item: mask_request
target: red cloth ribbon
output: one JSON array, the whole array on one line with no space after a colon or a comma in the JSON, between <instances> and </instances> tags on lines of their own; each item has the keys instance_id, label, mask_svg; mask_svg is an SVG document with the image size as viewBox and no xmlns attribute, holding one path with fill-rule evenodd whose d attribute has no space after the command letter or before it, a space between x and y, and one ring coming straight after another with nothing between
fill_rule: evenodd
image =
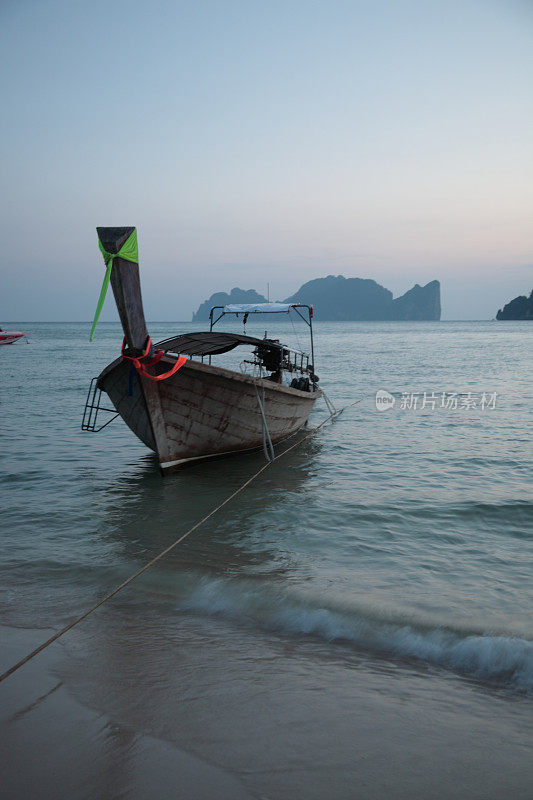
<instances>
[{"instance_id":1,"label":"red cloth ribbon","mask_svg":"<svg viewBox=\"0 0 533 800\"><path fill-rule=\"evenodd\" d=\"M125 349L126 339L123 340L121 351L122 358L131 361L139 375L155 381L159 381L167 379L177 372L188 360L186 356L180 356L170 370L165 373L158 375L152 375L146 369L147 366L151 366L159 362L164 355L164 351L159 350L153 355L153 348L150 336L148 336L146 346L144 351L140 356L134 357L126 355L124 351Z\"/></svg>"}]
</instances>

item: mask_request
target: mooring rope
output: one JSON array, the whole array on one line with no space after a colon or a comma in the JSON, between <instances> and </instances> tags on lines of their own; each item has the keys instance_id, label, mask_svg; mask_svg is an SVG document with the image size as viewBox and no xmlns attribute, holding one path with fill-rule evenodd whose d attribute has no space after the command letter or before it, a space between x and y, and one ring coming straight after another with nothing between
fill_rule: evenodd
<instances>
[{"instance_id":1,"label":"mooring rope","mask_svg":"<svg viewBox=\"0 0 533 800\"><path fill-rule=\"evenodd\" d=\"M256 384L255 388L257 400L262 420L262 435L263 449L266 461L270 462L274 460L275 455L273 446L268 428L264 410L264 385L262 389L262 401L259 395L258 389ZM268 443L268 450L267 447L267 441Z\"/></svg>"},{"instance_id":2,"label":"mooring rope","mask_svg":"<svg viewBox=\"0 0 533 800\"><path fill-rule=\"evenodd\" d=\"M334 415L336 411L336 408L323 389L322 390L322 394L328 410L331 415Z\"/></svg>"},{"instance_id":3,"label":"mooring rope","mask_svg":"<svg viewBox=\"0 0 533 800\"><path fill-rule=\"evenodd\" d=\"M358 400L334 412L305 436L267 462L255 473L235 490L216 507L170 545L146 564L72 622L67 625L11 667L0 676L0 683L7 678L95 611L166 555L182 542L248 486L274 462L312 436L329 421L341 414L344 410L353 406L362 401Z\"/></svg>"}]
</instances>

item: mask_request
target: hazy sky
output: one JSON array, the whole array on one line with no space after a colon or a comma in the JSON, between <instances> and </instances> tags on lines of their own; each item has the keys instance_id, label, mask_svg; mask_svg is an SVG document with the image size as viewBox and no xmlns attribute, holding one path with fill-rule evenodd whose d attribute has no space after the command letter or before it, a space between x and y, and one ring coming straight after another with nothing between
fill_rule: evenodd
<instances>
[{"instance_id":1,"label":"hazy sky","mask_svg":"<svg viewBox=\"0 0 533 800\"><path fill-rule=\"evenodd\" d=\"M89 320L94 312L104 268L96 240L95 225L137 225L146 316L154 320L184 320L211 292L239 286L265 292L269 280L273 299L284 298L306 280L330 274L373 278L397 294L436 278L442 283L443 319L491 318L504 302L533 287L533 0L236 0L173 2L42 0L0 0L0 50L2 90L0 231L1 249L0 320ZM110 293L101 319L116 318Z\"/></svg>"}]
</instances>

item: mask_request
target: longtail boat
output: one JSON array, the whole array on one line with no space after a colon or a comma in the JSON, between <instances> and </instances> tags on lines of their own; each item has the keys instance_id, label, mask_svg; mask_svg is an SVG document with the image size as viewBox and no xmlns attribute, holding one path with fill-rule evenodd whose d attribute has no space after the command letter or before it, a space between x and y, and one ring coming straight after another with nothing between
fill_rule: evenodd
<instances>
[{"instance_id":1,"label":"longtail boat","mask_svg":"<svg viewBox=\"0 0 533 800\"><path fill-rule=\"evenodd\" d=\"M107 268L91 334L92 339L107 287L111 283L124 334L121 356L108 365L91 384L83 416L82 429L92 431L99 430L97 418L101 410L120 415L129 427L144 444L156 453L163 473L197 460L263 448L268 459L274 458L273 445L297 432L305 425L315 403L322 395L315 372L312 318L312 306L296 304L268 303L211 308L209 331L195 331L175 336L152 345L145 321L140 285L136 229L132 227L98 227L97 232ZM292 351L277 340L215 330L216 323L227 315L242 316L245 324L250 314L296 313L307 324L310 336L309 353ZM213 364L213 357L244 346L252 354L243 360L239 371ZM113 409L101 406L101 392L108 394Z\"/></svg>"}]
</instances>

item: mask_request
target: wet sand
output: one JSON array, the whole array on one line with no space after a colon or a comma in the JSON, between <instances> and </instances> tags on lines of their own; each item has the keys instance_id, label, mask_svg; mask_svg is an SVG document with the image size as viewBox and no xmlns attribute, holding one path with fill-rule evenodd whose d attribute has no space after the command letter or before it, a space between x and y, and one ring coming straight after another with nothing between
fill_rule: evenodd
<instances>
[{"instance_id":1,"label":"wet sand","mask_svg":"<svg viewBox=\"0 0 533 800\"><path fill-rule=\"evenodd\" d=\"M0 685L0 769L2 785L0 793L3 800L17 800L21 798L102 798L179 798L195 800L246 800L253 797L243 786L239 778L181 750L174 745L123 726L106 715L87 708L72 697L64 683L52 674L62 651L60 644L55 652L50 648ZM2 664L12 663L53 632L9 629L2 627L3 653Z\"/></svg>"},{"instance_id":2,"label":"wet sand","mask_svg":"<svg viewBox=\"0 0 533 800\"><path fill-rule=\"evenodd\" d=\"M311 640L289 641L231 630L222 620L184 618L177 620L174 635L131 623L118 629L101 617L31 662L0 686L3 798L154 798L234 798L368 800L386 797L485 800L529 800L533 769L529 753L531 703L446 674L426 673L406 663L403 667L371 661L333 646L316 671L317 644ZM3 629L3 638L10 645L3 658L14 659L43 639L47 632Z\"/></svg>"}]
</instances>

